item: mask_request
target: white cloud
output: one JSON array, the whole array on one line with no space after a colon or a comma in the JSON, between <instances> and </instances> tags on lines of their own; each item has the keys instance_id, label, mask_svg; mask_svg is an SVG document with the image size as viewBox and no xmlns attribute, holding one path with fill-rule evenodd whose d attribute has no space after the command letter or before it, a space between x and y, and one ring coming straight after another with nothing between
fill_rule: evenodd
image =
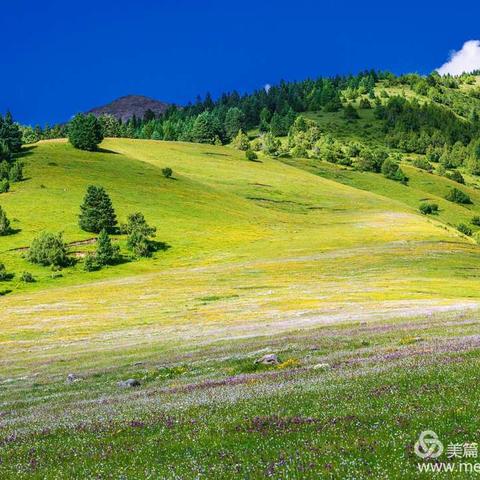
<instances>
[{"instance_id":1,"label":"white cloud","mask_svg":"<svg viewBox=\"0 0 480 480\"><path fill-rule=\"evenodd\" d=\"M267 94L271 88L271 86L268 82L267 84L265 84L264 88L266 92Z\"/></svg>"},{"instance_id":2,"label":"white cloud","mask_svg":"<svg viewBox=\"0 0 480 480\"><path fill-rule=\"evenodd\" d=\"M466 42L465 42L461 50L452 52L449 61L444 64L439 68L437 70L440 75L444 75L449 74L454 75L458 75L480 69L480 40L471 40Z\"/></svg>"}]
</instances>

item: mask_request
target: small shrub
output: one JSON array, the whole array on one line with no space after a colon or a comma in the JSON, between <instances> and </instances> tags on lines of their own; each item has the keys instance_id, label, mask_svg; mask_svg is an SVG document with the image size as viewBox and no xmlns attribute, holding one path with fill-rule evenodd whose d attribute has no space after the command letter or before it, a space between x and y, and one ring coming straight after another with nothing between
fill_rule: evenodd
<instances>
[{"instance_id":1,"label":"small shrub","mask_svg":"<svg viewBox=\"0 0 480 480\"><path fill-rule=\"evenodd\" d=\"M128 235L127 242L128 248L138 257L150 257L155 249L151 237L155 237L156 228L148 225L143 214L139 212L137 212L130 215L127 220L127 224L123 226L122 230Z\"/></svg>"},{"instance_id":2,"label":"small shrub","mask_svg":"<svg viewBox=\"0 0 480 480\"><path fill-rule=\"evenodd\" d=\"M457 230L465 235L470 236L472 236L473 232L472 229L465 224L462 223L457 226Z\"/></svg>"},{"instance_id":3,"label":"small shrub","mask_svg":"<svg viewBox=\"0 0 480 480\"><path fill-rule=\"evenodd\" d=\"M250 149L250 143L247 135L241 130L239 130L235 138L233 139L232 144L234 147L240 150L246 151L246 150Z\"/></svg>"},{"instance_id":4,"label":"small shrub","mask_svg":"<svg viewBox=\"0 0 480 480\"><path fill-rule=\"evenodd\" d=\"M458 170L454 170L454 171L450 173L446 173L445 177L460 184L465 184L465 181L462 175Z\"/></svg>"},{"instance_id":5,"label":"small shrub","mask_svg":"<svg viewBox=\"0 0 480 480\"><path fill-rule=\"evenodd\" d=\"M89 253L85 258L84 263L84 270L88 272L96 271L100 269L100 266L94 254Z\"/></svg>"},{"instance_id":6,"label":"small shrub","mask_svg":"<svg viewBox=\"0 0 480 480\"><path fill-rule=\"evenodd\" d=\"M277 365L276 368L281 370L285 369L289 369L296 368L300 367L301 365L300 361L297 359L290 358L285 361Z\"/></svg>"},{"instance_id":7,"label":"small shrub","mask_svg":"<svg viewBox=\"0 0 480 480\"><path fill-rule=\"evenodd\" d=\"M471 220L471 224L475 225L476 226L480 226L480 216L473 216Z\"/></svg>"},{"instance_id":8,"label":"small shrub","mask_svg":"<svg viewBox=\"0 0 480 480\"><path fill-rule=\"evenodd\" d=\"M162 171L163 176L168 179L172 177L173 173L173 170L171 168L167 167L165 168L163 168Z\"/></svg>"},{"instance_id":9,"label":"small shrub","mask_svg":"<svg viewBox=\"0 0 480 480\"><path fill-rule=\"evenodd\" d=\"M24 271L21 276L20 279L22 282L27 283L33 283L36 281L34 277L30 272Z\"/></svg>"},{"instance_id":10,"label":"small shrub","mask_svg":"<svg viewBox=\"0 0 480 480\"><path fill-rule=\"evenodd\" d=\"M5 179L0 180L0 193L7 193L10 189L10 184L8 180L9 179L3 178Z\"/></svg>"},{"instance_id":11,"label":"small shrub","mask_svg":"<svg viewBox=\"0 0 480 480\"><path fill-rule=\"evenodd\" d=\"M472 202L470 198L467 194L460 190L454 187L445 197L447 200L455 203L462 204L472 204Z\"/></svg>"},{"instance_id":12,"label":"small shrub","mask_svg":"<svg viewBox=\"0 0 480 480\"><path fill-rule=\"evenodd\" d=\"M382 173L386 178L403 183L407 183L408 179L404 173L398 165L398 164L389 158L384 160L381 169Z\"/></svg>"},{"instance_id":13,"label":"small shrub","mask_svg":"<svg viewBox=\"0 0 480 480\"><path fill-rule=\"evenodd\" d=\"M251 161L255 161L258 157L256 153L253 150L249 149L245 151L245 156L247 160Z\"/></svg>"},{"instance_id":14,"label":"small shrub","mask_svg":"<svg viewBox=\"0 0 480 480\"><path fill-rule=\"evenodd\" d=\"M372 107L371 102L366 98L362 98L359 103L359 108L362 109L371 109Z\"/></svg>"},{"instance_id":15,"label":"small shrub","mask_svg":"<svg viewBox=\"0 0 480 480\"><path fill-rule=\"evenodd\" d=\"M251 145L251 149L256 152L261 151L263 147L263 142L261 138L260 137L253 139L250 145Z\"/></svg>"},{"instance_id":16,"label":"small shrub","mask_svg":"<svg viewBox=\"0 0 480 480\"><path fill-rule=\"evenodd\" d=\"M2 263L0 263L0 281L7 281L13 278L14 275L7 272L5 265Z\"/></svg>"},{"instance_id":17,"label":"small shrub","mask_svg":"<svg viewBox=\"0 0 480 480\"><path fill-rule=\"evenodd\" d=\"M420 212L425 215L432 214L437 214L439 209L438 205L434 203L430 203L424 202L426 203L421 203L419 207Z\"/></svg>"},{"instance_id":18,"label":"small shrub","mask_svg":"<svg viewBox=\"0 0 480 480\"><path fill-rule=\"evenodd\" d=\"M431 164L426 159L422 158L416 158L412 163L415 167L426 171L431 172L433 171L433 168Z\"/></svg>"},{"instance_id":19,"label":"small shrub","mask_svg":"<svg viewBox=\"0 0 480 480\"><path fill-rule=\"evenodd\" d=\"M67 249L62 237L62 233L56 234L44 232L33 240L27 255L27 259L32 263L48 266L61 267L68 266L70 263L67 252Z\"/></svg>"}]
</instances>

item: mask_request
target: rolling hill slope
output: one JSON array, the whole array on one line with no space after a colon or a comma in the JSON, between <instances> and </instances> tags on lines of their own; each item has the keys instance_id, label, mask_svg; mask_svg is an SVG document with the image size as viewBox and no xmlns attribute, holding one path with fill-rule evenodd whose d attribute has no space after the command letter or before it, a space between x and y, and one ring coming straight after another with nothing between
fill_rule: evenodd
<instances>
[{"instance_id":1,"label":"rolling hill slope","mask_svg":"<svg viewBox=\"0 0 480 480\"><path fill-rule=\"evenodd\" d=\"M167 326L185 325L179 340L200 327L206 336L211 328L222 335L243 335L245 330L288 329L361 317L360 311L375 310L377 315L405 314L446 308L457 303L463 307L478 298L476 280L480 266L476 244L434 219L419 215L407 198L430 195L420 184L404 187L376 175L377 191L386 194L380 186L403 189L408 195L392 195L392 199L320 177L273 159L262 158L260 162L246 162L240 152L224 147L149 141L107 139L98 153L78 152L62 141L39 143L27 158L27 180L0 199L20 232L2 239L2 259L10 271L31 271L39 281L32 285L9 282L14 292L2 298L4 325L1 336L6 344L1 354L5 362L15 349L16 355L43 349L44 343L50 345L50 356L65 341L74 349L84 350L86 338L101 349L117 348L135 331L146 331L154 343ZM143 211L148 221L158 227L158 239L170 246L152 259L133 261L91 273L83 272L81 254L93 248L87 242L93 235L81 231L77 224L78 209L88 184L102 184L110 194L120 220L133 211ZM14 250L29 245L33 236L42 230L61 231L80 259L76 266L64 270L60 276L43 267L33 267L22 258L23 250ZM439 220L457 215L461 207L446 204ZM165 165L173 168L175 179L165 179L160 172ZM124 237L117 238L126 256ZM147 299L139 310L137 298ZM35 196L35 209L31 208L31 196ZM11 341L23 337L22 345ZM351 181L355 187L367 187Z\"/></svg>"},{"instance_id":2,"label":"rolling hill slope","mask_svg":"<svg viewBox=\"0 0 480 480\"><path fill-rule=\"evenodd\" d=\"M59 478L66 475L107 476L120 471L133 478L145 472L154 478L193 478L199 474L198 464L208 465L215 478L232 478L236 471L257 478L283 455L289 457L299 452L312 466L319 447L334 442L358 458L365 448L352 442L352 433L365 426L364 440L383 452L384 465L367 455L363 464L343 466L346 457L331 452L333 466L319 464L310 470L311 479L338 467L356 477L398 466L384 441L394 432L413 431L430 409L432 399L452 398L453 410L438 411L446 430L459 419L454 400L462 390L476 388L478 325L480 259L478 246L447 224L478 210L478 193L471 189L474 205L466 208L443 201L439 217L424 217L416 211L419 198L443 195L449 180L409 170L412 180L407 187L373 174L364 174L302 159L274 159L262 156L257 163L246 161L242 152L218 146L107 138L98 153L80 152L63 141L39 142L24 157L27 179L0 196L0 201L19 232L0 239L0 258L17 277L3 285L12 292L0 297L1 315L0 342L0 453L2 478ZM102 185L108 191L121 222L130 212L141 211L157 229L157 239L170 247L145 260L130 260L123 235L115 236L126 262L94 272L83 272L81 255L94 248L76 223L80 204L88 184ZM21 250L42 230L63 231L79 262L59 273L27 263ZM271 369L253 363L255 358L274 350L283 362ZM141 389L127 391L116 384L127 378L139 378ZM26 269L38 278L35 284L21 284L16 278ZM165 179L160 169L171 166L175 179ZM476 410L474 398L465 405L465 416ZM410 407L412 390L420 400L413 412ZM446 381L438 387L438 364ZM245 457L253 470L243 469ZM461 361L462 375L454 368Z\"/></svg>"}]
</instances>

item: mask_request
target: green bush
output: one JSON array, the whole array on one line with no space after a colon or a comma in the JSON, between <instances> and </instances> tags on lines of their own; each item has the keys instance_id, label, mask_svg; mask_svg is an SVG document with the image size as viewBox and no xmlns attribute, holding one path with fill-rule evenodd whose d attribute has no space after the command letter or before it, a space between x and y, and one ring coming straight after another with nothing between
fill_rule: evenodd
<instances>
[{"instance_id":1,"label":"green bush","mask_svg":"<svg viewBox=\"0 0 480 480\"><path fill-rule=\"evenodd\" d=\"M156 228L148 225L142 213L137 212L130 215L127 220L127 224L121 229L128 235L127 242L128 247L137 257L150 257L155 249L151 237L155 237Z\"/></svg>"},{"instance_id":2,"label":"green bush","mask_svg":"<svg viewBox=\"0 0 480 480\"><path fill-rule=\"evenodd\" d=\"M34 277L30 272L24 271L21 276L20 279L22 282L27 283L33 283L36 281Z\"/></svg>"},{"instance_id":3,"label":"green bush","mask_svg":"<svg viewBox=\"0 0 480 480\"><path fill-rule=\"evenodd\" d=\"M364 109L371 109L372 107L371 102L366 98L362 98L359 103L359 108Z\"/></svg>"},{"instance_id":4,"label":"green bush","mask_svg":"<svg viewBox=\"0 0 480 480\"><path fill-rule=\"evenodd\" d=\"M271 156L278 156L280 152L281 145L281 141L270 133L268 133L263 136L263 149L265 153Z\"/></svg>"},{"instance_id":5,"label":"green bush","mask_svg":"<svg viewBox=\"0 0 480 480\"><path fill-rule=\"evenodd\" d=\"M455 203L462 204L472 204L472 202L470 198L467 194L460 190L454 187L445 197L447 200Z\"/></svg>"},{"instance_id":6,"label":"green bush","mask_svg":"<svg viewBox=\"0 0 480 480\"><path fill-rule=\"evenodd\" d=\"M87 115L82 114L78 114L68 123L68 139L73 146L78 149L90 151L95 151L103 139L103 133L101 124L95 116L91 114Z\"/></svg>"},{"instance_id":7,"label":"green bush","mask_svg":"<svg viewBox=\"0 0 480 480\"><path fill-rule=\"evenodd\" d=\"M233 139L232 144L234 148L245 151L249 149L250 147L250 143L247 135L241 130L239 130L235 138Z\"/></svg>"},{"instance_id":8,"label":"green bush","mask_svg":"<svg viewBox=\"0 0 480 480\"><path fill-rule=\"evenodd\" d=\"M439 209L438 205L434 203L430 203L424 202L426 203L421 203L419 207L420 212L425 215L432 214L437 214Z\"/></svg>"},{"instance_id":9,"label":"green bush","mask_svg":"<svg viewBox=\"0 0 480 480\"><path fill-rule=\"evenodd\" d=\"M457 230L465 235L470 236L471 236L473 232L472 229L465 224L462 223L457 226Z\"/></svg>"},{"instance_id":10,"label":"green bush","mask_svg":"<svg viewBox=\"0 0 480 480\"><path fill-rule=\"evenodd\" d=\"M461 173L457 170L454 170L450 173L446 173L445 177L460 184L465 184L465 181Z\"/></svg>"},{"instance_id":11,"label":"green bush","mask_svg":"<svg viewBox=\"0 0 480 480\"><path fill-rule=\"evenodd\" d=\"M422 158L416 158L412 163L415 167L426 171L431 172L433 169L432 165L426 159Z\"/></svg>"},{"instance_id":12,"label":"green bush","mask_svg":"<svg viewBox=\"0 0 480 480\"><path fill-rule=\"evenodd\" d=\"M27 254L27 259L32 263L48 266L62 267L67 266L71 263L67 253L67 248L63 240L61 233L55 234L48 232L43 232L33 240Z\"/></svg>"},{"instance_id":13,"label":"green bush","mask_svg":"<svg viewBox=\"0 0 480 480\"><path fill-rule=\"evenodd\" d=\"M95 271L100 269L100 266L94 254L89 253L85 258L84 263L84 270L88 272L90 272Z\"/></svg>"},{"instance_id":14,"label":"green bush","mask_svg":"<svg viewBox=\"0 0 480 480\"><path fill-rule=\"evenodd\" d=\"M7 281L13 278L14 275L10 273L8 273L4 264L2 263L0 263L0 281Z\"/></svg>"},{"instance_id":15,"label":"green bush","mask_svg":"<svg viewBox=\"0 0 480 480\"><path fill-rule=\"evenodd\" d=\"M398 165L398 164L389 158L384 160L381 169L382 173L386 178L403 183L407 183L408 179L404 173Z\"/></svg>"},{"instance_id":16,"label":"green bush","mask_svg":"<svg viewBox=\"0 0 480 480\"><path fill-rule=\"evenodd\" d=\"M162 171L163 176L168 179L172 177L173 173L173 170L169 167L165 167L167 168L163 168Z\"/></svg>"},{"instance_id":17,"label":"green bush","mask_svg":"<svg viewBox=\"0 0 480 480\"><path fill-rule=\"evenodd\" d=\"M471 224L472 224L476 226L480 226L480 216L473 216L471 220Z\"/></svg>"},{"instance_id":18,"label":"green bush","mask_svg":"<svg viewBox=\"0 0 480 480\"><path fill-rule=\"evenodd\" d=\"M10 189L10 184L8 180L9 179L3 178L5 179L0 180L0 193L7 193Z\"/></svg>"},{"instance_id":19,"label":"green bush","mask_svg":"<svg viewBox=\"0 0 480 480\"><path fill-rule=\"evenodd\" d=\"M249 149L245 151L245 156L247 160L251 161L255 161L258 157L256 153L253 150Z\"/></svg>"}]
</instances>

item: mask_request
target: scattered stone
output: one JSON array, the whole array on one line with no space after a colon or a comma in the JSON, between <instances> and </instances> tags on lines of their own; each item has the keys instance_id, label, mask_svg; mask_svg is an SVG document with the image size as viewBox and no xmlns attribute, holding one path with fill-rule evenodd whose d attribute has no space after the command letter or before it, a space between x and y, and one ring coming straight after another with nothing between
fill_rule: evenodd
<instances>
[{"instance_id":1,"label":"scattered stone","mask_svg":"<svg viewBox=\"0 0 480 480\"><path fill-rule=\"evenodd\" d=\"M314 364L312 368L316 370L319 369L329 369L330 367L331 366L327 363L320 363L318 364Z\"/></svg>"},{"instance_id":2,"label":"scattered stone","mask_svg":"<svg viewBox=\"0 0 480 480\"><path fill-rule=\"evenodd\" d=\"M71 373L67 375L67 380L66 378L67 383L73 383L78 381L82 379L77 375L73 373Z\"/></svg>"},{"instance_id":3,"label":"scattered stone","mask_svg":"<svg viewBox=\"0 0 480 480\"><path fill-rule=\"evenodd\" d=\"M260 358L255 361L255 364L272 365L277 365L280 363L278 358L276 354L266 354Z\"/></svg>"},{"instance_id":4,"label":"scattered stone","mask_svg":"<svg viewBox=\"0 0 480 480\"><path fill-rule=\"evenodd\" d=\"M140 382L138 380L134 379L129 379L127 380L118 382L117 386L124 388L129 388L138 387L140 386Z\"/></svg>"}]
</instances>

